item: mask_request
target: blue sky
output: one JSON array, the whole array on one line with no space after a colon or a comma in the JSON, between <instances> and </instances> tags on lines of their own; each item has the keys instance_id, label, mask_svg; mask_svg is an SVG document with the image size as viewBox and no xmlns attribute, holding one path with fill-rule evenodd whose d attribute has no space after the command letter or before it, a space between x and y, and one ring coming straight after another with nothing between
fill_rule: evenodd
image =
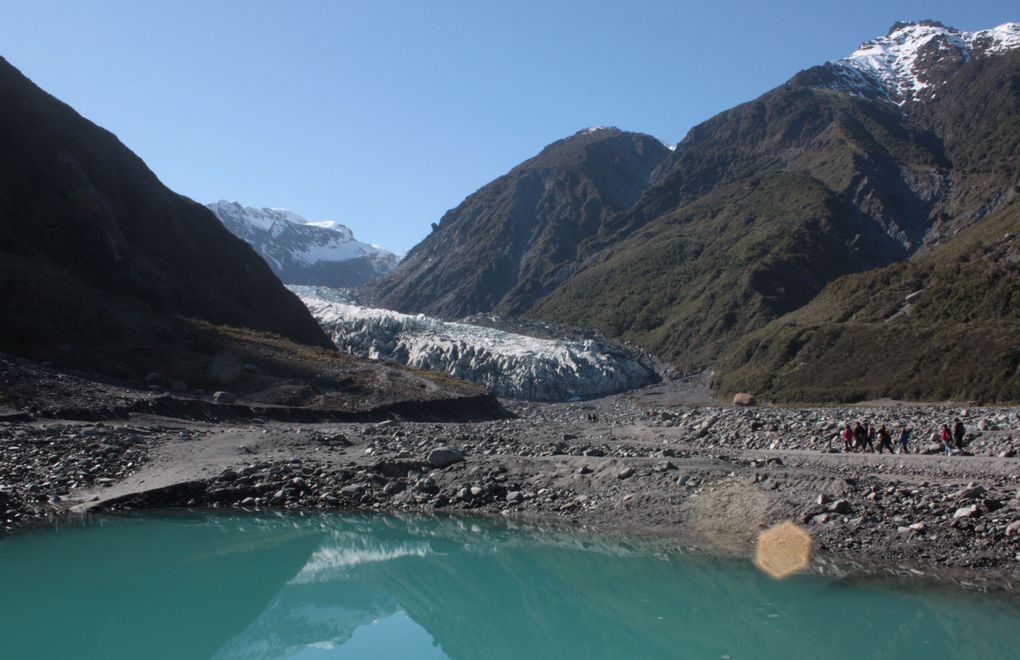
<instances>
[{"instance_id":1,"label":"blue sky","mask_svg":"<svg viewBox=\"0 0 1020 660\"><path fill-rule=\"evenodd\" d=\"M289 2L192 0L102 1L0 0L0 54L42 87L114 133L175 190L204 203L224 198L256 206L287 207L311 219L335 219L349 225L358 237L403 252L427 234L431 223L469 194L555 140L592 125L614 125L676 143L695 124L782 83L799 70L852 52L861 41L886 32L894 20L933 18L969 31L1020 19L1016 2L799 1L617 2L551 0L359 2L293 0Z\"/></svg>"}]
</instances>

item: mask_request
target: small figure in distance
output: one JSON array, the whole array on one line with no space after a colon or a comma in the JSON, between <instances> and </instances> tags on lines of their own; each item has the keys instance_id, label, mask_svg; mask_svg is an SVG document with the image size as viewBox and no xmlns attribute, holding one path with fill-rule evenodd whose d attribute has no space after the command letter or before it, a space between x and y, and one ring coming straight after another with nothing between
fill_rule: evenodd
<instances>
[{"instance_id":1,"label":"small figure in distance","mask_svg":"<svg viewBox=\"0 0 1020 660\"><path fill-rule=\"evenodd\" d=\"M875 427L869 424L865 436L865 441L867 446L867 450L872 453L875 451L874 442L876 431Z\"/></svg>"},{"instance_id":2,"label":"small figure in distance","mask_svg":"<svg viewBox=\"0 0 1020 660\"><path fill-rule=\"evenodd\" d=\"M961 451L964 447L965 427L958 416L954 421L953 429L952 430L956 448Z\"/></svg>"},{"instance_id":3,"label":"small figure in distance","mask_svg":"<svg viewBox=\"0 0 1020 660\"><path fill-rule=\"evenodd\" d=\"M854 433L849 423L846 423L844 428L842 434L844 445L844 452L848 453L852 451L853 445Z\"/></svg>"},{"instance_id":4,"label":"small figure in distance","mask_svg":"<svg viewBox=\"0 0 1020 660\"><path fill-rule=\"evenodd\" d=\"M900 427L899 441L901 445L900 454L910 454L908 446L910 437L910 431L905 427Z\"/></svg>"},{"instance_id":5,"label":"small figure in distance","mask_svg":"<svg viewBox=\"0 0 1020 660\"><path fill-rule=\"evenodd\" d=\"M887 449L891 455L893 452L893 448L891 442L891 435L883 422L880 426L877 432L878 442L878 452L879 454L883 453L883 449Z\"/></svg>"},{"instance_id":6,"label":"small figure in distance","mask_svg":"<svg viewBox=\"0 0 1020 660\"><path fill-rule=\"evenodd\" d=\"M861 451L864 446L866 435L866 431L860 421L856 422L853 430L854 436L854 451Z\"/></svg>"},{"instance_id":7,"label":"small figure in distance","mask_svg":"<svg viewBox=\"0 0 1020 660\"><path fill-rule=\"evenodd\" d=\"M953 442L951 433L947 424L943 424L940 431L940 437L943 447L944 455L949 456L952 454Z\"/></svg>"}]
</instances>

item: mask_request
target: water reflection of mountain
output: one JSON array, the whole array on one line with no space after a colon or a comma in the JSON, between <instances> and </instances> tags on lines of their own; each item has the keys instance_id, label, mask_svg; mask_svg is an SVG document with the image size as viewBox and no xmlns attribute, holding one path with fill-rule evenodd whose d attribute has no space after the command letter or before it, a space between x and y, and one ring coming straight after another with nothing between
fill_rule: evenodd
<instances>
[{"instance_id":1,"label":"water reflection of mountain","mask_svg":"<svg viewBox=\"0 0 1020 660\"><path fill-rule=\"evenodd\" d=\"M544 658L779 657L871 658L1012 657L1020 641L1016 602L994 604L972 598L879 592L810 577L774 582L744 564L720 562L706 557L666 555L651 548L546 528L449 518L373 518L326 515L147 516L49 534L29 534L0 542L0 653L3 657L260 658L307 656L380 657L372 650L388 644L394 658L443 654L454 659Z\"/></svg>"},{"instance_id":2,"label":"water reflection of mountain","mask_svg":"<svg viewBox=\"0 0 1020 660\"><path fill-rule=\"evenodd\" d=\"M957 648L940 647L935 656L1007 657L1010 642L990 633L995 624L949 602L934 606L905 595L881 595L815 580L773 581L746 567L703 558L673 559L625 544L530 528L516 529L455 519L348 519L329 531L309 559L250 626L222 650L221 657L280 657L315 643L344 644L360 627L403 610L452 658L588 657L785 657L793 647L800 657L892 657L933 656L923 640L937 640Z\"/></svg>"}]
</instances>

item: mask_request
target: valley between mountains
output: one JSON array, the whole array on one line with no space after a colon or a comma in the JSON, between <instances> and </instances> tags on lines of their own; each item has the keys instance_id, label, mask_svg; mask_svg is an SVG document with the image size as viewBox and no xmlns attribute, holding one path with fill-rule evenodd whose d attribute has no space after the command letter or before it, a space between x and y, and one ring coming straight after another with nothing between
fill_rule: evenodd
<instances>
[{"instance_id":1,"label":"valley between mountains","mask_svg":"<svg viewBox=\"0 0 1020 660\"><path fill-rule=\"evenodd\" d=\"M1020 567L1020 23L970 33L925 20L896 25L849 56L803 70L775 89L702 122L676 144L612 127L587 128L553 143L450 209L405 256L359 240L342 223L225 200L204 205L171 191L118 138L38 87L7 61L0 60L0 467L0 522L5 532L82 515L150 507L220 507L478 515L553 521L663 537L708 551L747 558L761 529L791 519L811 533L818 551L812 570L857 577L871 572L948 577L969 589L1015 590ZM843 452L839 433L855 421L911 430L910 453ZM966 437L946 455L930 433L959 417Z\"/></svg>"}]
</instances>

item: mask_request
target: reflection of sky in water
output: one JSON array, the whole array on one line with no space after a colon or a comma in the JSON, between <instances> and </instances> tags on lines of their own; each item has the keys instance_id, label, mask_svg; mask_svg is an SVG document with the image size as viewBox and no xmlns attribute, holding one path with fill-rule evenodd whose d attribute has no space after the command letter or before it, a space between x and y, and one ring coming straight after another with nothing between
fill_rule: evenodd
<instances>
[{"instance_id":1,"label":"reflection of sky in water","mask_svg":"<svg viewBox=\"0 0 1020 660\"><path fill-rule=\"evenodd\" d=\"M374 621L369 625L358 628L347 642L340 647L330 642L310 644L293 655L292 658L303 660L314 660L319 658L360 660L371 658L378 660L417 658L424 660L437 659L445 660L447 657L433 642L427 631L412 620L402 611L386 618Z\"/></svg>"},{"instance_id":2,"label":"reflection of sky in water","mask_svg":"<svg viewBox=\"0 0 1020 660\"><path fill-rule=\"evenodd\" d=\"M881 591L808 575L773 581L750 564L648 550L639 545L497 521L447 519L223 514L210 516L165 515L105 520L105 524L15 536L0 543L0 656L15 658L373 658L664 658L893 658L1014 658L1020 643L1017 601L930 590L922 593Z\"/></svg>"}]
</instances>

